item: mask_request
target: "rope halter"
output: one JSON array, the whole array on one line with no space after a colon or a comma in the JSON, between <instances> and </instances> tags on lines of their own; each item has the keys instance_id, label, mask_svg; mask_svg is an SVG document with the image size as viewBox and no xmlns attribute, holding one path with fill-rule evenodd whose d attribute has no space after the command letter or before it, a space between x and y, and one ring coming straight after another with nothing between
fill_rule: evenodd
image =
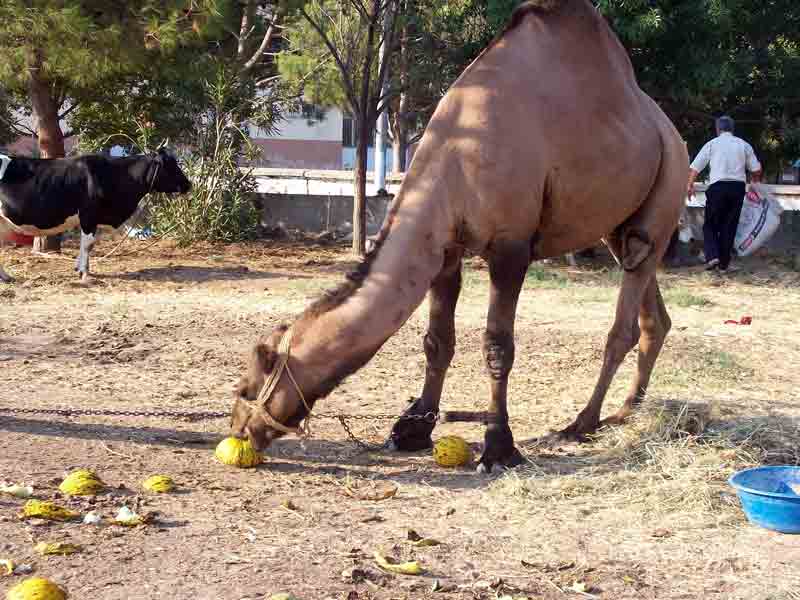
<instances>
[{"instance_id":1,"label":"rope halter","mask_svg":"<svg viewBox=\"0 0 800 600\"><path fill-rule=\"evenodd\" d=\"M283 334L278 346L276 364L260 391L256 401L258 413L269 427L287 434L294 434L300 437L309 437L311 433L309 425L309 421L311 414L311 408L307 402L303 393L294 376L288 363L290 356L290 346L293 335L293 331L291 327ZM277 421L268 411L267 404L276 388L284 372L286 372L307 411L303 424L299 427L289 427Z\"/></svg>"}]
</instances>

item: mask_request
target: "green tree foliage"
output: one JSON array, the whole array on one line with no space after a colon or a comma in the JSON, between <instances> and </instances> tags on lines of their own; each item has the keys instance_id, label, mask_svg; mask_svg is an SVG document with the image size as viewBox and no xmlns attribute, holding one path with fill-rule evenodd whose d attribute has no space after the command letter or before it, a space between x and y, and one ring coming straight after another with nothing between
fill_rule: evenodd
<instances>
[{"instance_id":1,"label":"green tree foliage","mask_svg":"<svg viewBox=\"0 0 800 600\"><path fill-rule=\"evenodd\" d=\"M64 139L72 135L71 131L64 132L61 125L85 102L99 100L121 77L147 73L150 50L162 45L167 48L177 45L183 35L191 34L191 11L186 8L186 0L159 1L153 0L61 0L57 2L46 0L4 0L0 5L0 85L21 100L19 108L35 116L35 132L38 138L40 154L45 157L59 157L64 155ZM51 246L42 238L37 240L37 249L57 249L58 242ZM12 130L21 134L20 127L12 122Z\"/></svg>"},{"instance_id":2,"label":"green tree foliage","mask_svg":"<svg viewBox=\"0 0 800 600\"><path fill-rule=\"evenodd\" d=\"M91 0L64 0L57 2L41 0L5 0L0 6L0 51L4 60L0 62L0 85L26 99L24 104L35 113L42 154L46 156L63 156L63 138L73 133L61 131L60 124L85 102L94 100L113 88L113 84L124 76L146 78L154 49L175 47L186 35L192 35L191 18L185 7L186 1L131 0L126 2Z\"/></svg>"},{"instance_id":3,"label":"green tree foliage","mask_svg":"<svg viewBox=\"0 0 800 600\"><path fill-rule=\"evenodd\" d=\"M193 189L187 194L176 196L161 195L150 204L150 216L154 231L158 234L168 235L184 246L198 241L233 242L248 239L254 236L259 222L259 215L255 205L256 182L251 171L242 171L239 158L252 156L255 151L246 129L239 125L238 116L251 97L246 88L241 87L238 73L232 73L229 65L219 64L213 79L205 83L203 95L204 115L193 122L192 152L184 157L184 170L193 183ZM142 146L147 143L147 130L143 130Z\"/></svg>"},{"instance_id":4,"label":"green tree foliage","mask_svg":"<svg viewBox=\"0 0 800 600\"><path fill-rule=\"evenodd\" d=\"M384 109L388 99L383 96L383 86L388 73L389 60L379 63L379 47L385 41L387 49L394 48L397 25L398 0L311 0L297 4L293 20L284 35L288 45L287 52L279 58L279 69L284 79L302 92L306 99L317 104L342 106L352 114L356 127L356 161L354 179L353 251L358 254L364 254L366 238L366 174L368 145L377 117Z\"/></svg>"},{"instance_id":5,"label":"green tree foliage","mask_svg":"<svg viewBox=\"0 0 800 600\"><path fill-rule=\"evenodd\" d=\"M245 204L252 200L251 179L239 177L237 163L256 158L247 135L248 125L271 131L280 114L286 95L272 55L286 9L285 3L260 0L67 0L56 1L7 0L0 4L0 51L8 60L0 61L0 99L0 138L24 133L24 127L13 118L21 112L36 114L35 127L43 156L64 156L64 138L79 133L81 151L98 151L119 143L133 153L154 148L164 137L194 150L185 167L199 180L192 195L175 204L164 204L158 215L163 224L170 210L176 236L185 242L191 227L197 226L197 238L230 240L249 236L258 220ZM188 207L194 202L199 208L193 212Z\"/></svg>"},{"instance_id":6,"label":"green tree foliage","mask_svg":"<svg viewBox=\"0 0 800 600\"><path fill-rule=\"evenodd\" d=\"M754 144L772 175L787 162L800 156L800 3L793 0L596 0L595 4L619 36L631 58L641 87L659 102L678 127L693 153L713 134L713 118L727 112L736 119L738 132ZM412 64L428 73L440 73L436 87L445 91L455 78L501 30L521 0L461 0L439 3L418 0L425 17L421 21L428 35L439 43L428 56L429 60L446 62L437 71L416 60Z\"/></svg>"},{"instance_id":7,"label":"green tree foliage","mask_svg":"<svg viewBox=\"0 0 800 600\"><path fill-rule=\"evenodd\" d=\"M618 33L631 56L641 86L663 106L687 140L693 154L713 132L713 117L727 112L736 119L738 132L753 143L773 175L786 160L800 156L797 143L800 112L800 4L792 0L775 0L768 2L753 0L653 0L600 0L599 7Z\"/></svg>"},{"instance_id":8,"label":"green tree foliage","mask_svg":"<svg viewBox=\"0 0 800 600\"><path fill-rule=\"evenodd\" d=\"M18 127L14 112L18 102L11 98L6 90L0 87L0 147L13 141L18 136Z\"/></svg>"},{"instance_id":9,"label":"green tree foliage","mask_svg":"<svg viewBox=\"0 0 800 600\"><path fill-rule=\"evenodd\" d=\"M787 162L800 156L800 3L790 0L596 0L595 5L610 23L630 55L641 87L659 102L684 136L692 154L713 134L713 118L727 112L737 120L737 131L752 142L773 175ZM456 0L448 2L417 0L403 4L414 8L410 20L417 48L411 48L410 73L404 86L410 96L400 115L407 115L407 127L418 134L430 118L431 110L461 72L503 28L521 0ZM393 67L393 77L403 72L401 67Z\"/></svg>"},{"instance_id":10,"label":"green tree foliage","mask_svg":"<svg viewBox=\"0 0 800 600\"><path fill-rule=\"evenodd\" d=\"M191 37L181 37L179 45L162 43L175 38L169 21L166 33L159 31L155 36L159 50L145 77L130 74L116 79L109 94L86 103L76 111L74 119L85 148L96 149L112 144L129 145L130 138L168 139L201 147L193 141L197 121L208 118L207 111L214 109L208 104L207 84L218 80L220 68L224 71L232 91L231 96L239 102L238 109L228 114L240 126L247 122L263 130L272 131L291 97L278 75L273 55L286 8L280 3L266 3L259 0L218 0L212 6L196 7L191 14Z\"/></svg>"}]
</instances>

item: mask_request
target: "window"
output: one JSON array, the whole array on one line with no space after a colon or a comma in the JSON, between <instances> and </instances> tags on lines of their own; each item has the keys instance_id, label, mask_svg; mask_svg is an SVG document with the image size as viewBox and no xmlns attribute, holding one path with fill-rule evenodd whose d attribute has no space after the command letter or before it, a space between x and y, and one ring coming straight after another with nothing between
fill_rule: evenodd
<instances>
[{"instance_id":1,"label":"window","mask_svg":"<svg viewBox=\"0 0 800 600\"><path fill-rule=\"evenodd\" d=\"M358 133L355 121L352 116L345 114L343 117L343 122L342 143L343 147L351 148L356 146L358 139ZM373 126L369 137L368 144L369 148L374 146L375 132L375 128Z\"/></svg>"},{"instance_id":2,"label":"window","mask_svg":"<svg viewBox=\"0 0 800 600\"><path fill-rule=\"evenodd\" d=\"M355 147L355 141L356 137L355 133L354 121L352 117L345 115L343 118L342 145L349 148Z\"/></svg>"}]
</instances>

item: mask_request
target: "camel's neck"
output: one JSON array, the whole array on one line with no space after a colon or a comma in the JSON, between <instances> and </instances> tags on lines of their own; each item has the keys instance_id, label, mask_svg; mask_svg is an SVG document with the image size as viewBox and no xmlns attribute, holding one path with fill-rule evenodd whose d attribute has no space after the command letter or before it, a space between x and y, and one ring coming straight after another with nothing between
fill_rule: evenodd
<instances>
[{"instance_id":1,"label":"camel's neck","mask_svg":"<svg viewBox=\"0 0 800 600\"><path fill-rule=\"evenodd\" d=\"M438 186L434 177L419 177L416 184L411 171L392 205L379 237L379 248L360 284L356 283L341 297L325 306L325 300L309 310L295 323L295 330L300 338L293 353L312 375L309 387L318 392L315 396L327 394L336 383L365 364L389 337L401 327L423 300L432 281L442 267L445 248L452 240L454 219L452 210Z\"/></svg>"}]
</instances>

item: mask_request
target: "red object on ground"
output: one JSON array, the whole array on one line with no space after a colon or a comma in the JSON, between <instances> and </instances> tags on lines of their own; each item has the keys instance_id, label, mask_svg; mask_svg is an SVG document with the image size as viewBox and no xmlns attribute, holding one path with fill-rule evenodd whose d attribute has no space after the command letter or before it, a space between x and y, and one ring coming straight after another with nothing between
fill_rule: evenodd
<instances>
[{"instance_id":1,"label":"red object on ground","mask_svg":"<svg viewBox=\"0 0 800 600\"><path fill-rule=\"evenodd\" d=\"M724 321L724 324L747 325L751 325L752 321L752 317L748 316L745 316L741 317L740 321L732 320L728 320Z\"/></svg>"},{"instance_id":2,"label":"red object on ground","mask_svg":"<svg viewBox=\"0 0 800 600\"><path fill-rule=\"evenodd\" d=\"M27 246L32 246L34 238L30 236L13 232L9 232L4 236L3 241L8 241L14 243L18 245Z\"/></svg>"}]
</instances>

